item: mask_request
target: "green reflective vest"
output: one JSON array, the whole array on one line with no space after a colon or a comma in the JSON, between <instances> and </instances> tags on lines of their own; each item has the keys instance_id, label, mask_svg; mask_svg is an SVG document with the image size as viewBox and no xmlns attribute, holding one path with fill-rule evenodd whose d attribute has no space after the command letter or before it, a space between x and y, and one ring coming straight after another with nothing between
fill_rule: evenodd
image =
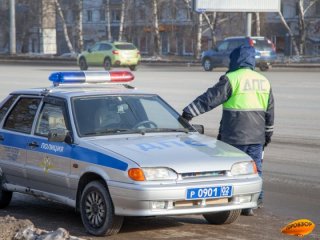
<instances>
[{"instance_id":1,"label":"green reflective vest","mask_svg":"<svg viewBox=\"0 0 320 240\"><path fill-rule=\"evenodd\" d=\"M230 98L223 104L223 108L226 110L254 111L266 111L268 106L269 97L270 91L270 84L268 80L262 75L250 69L240 69L226 74L227 78L228 78L232 88L232 94Z\"/></svg>"}]
</instances>

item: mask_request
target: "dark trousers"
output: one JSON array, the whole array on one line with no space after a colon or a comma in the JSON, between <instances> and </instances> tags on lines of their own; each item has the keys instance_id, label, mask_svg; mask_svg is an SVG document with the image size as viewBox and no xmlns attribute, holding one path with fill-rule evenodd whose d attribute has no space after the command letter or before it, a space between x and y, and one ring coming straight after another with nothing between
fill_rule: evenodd
<instances>
[{"instance_id":1,"label":"dark trousers","mask_svg":"<svg viewBox=\"0 0 320 240\"><path fill-rule=\"evenodd\" d=\"M235 147L249 155L255 162L259 176L262 178L262 159L263 145L261 144L252 144L248 145L232 145ZM262 190L259 197L259 199L263 199L263 196L264 194Z\"/></svg>"}]
</instances>

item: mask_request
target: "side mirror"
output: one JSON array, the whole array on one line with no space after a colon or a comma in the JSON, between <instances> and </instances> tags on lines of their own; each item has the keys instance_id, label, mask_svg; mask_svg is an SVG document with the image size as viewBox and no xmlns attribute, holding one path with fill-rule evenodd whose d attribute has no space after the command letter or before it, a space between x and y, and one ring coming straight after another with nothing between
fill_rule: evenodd
<instances>
[{"instance_id":1,"label":"side mirror","mask_svg":"<svg viewBox=\"0 0 320 240\"><path fill-rule=\"evenodd\" d=\"M69 144L70 144L74 141L73 140L71 136L69 131L65 129L61 128L56 128L58 129L51 129L49 132L48 137L48 141L51 142L65 142Z\"/></svg>"},{"instance_id":2,"label":"side mirror","mask_svg":"<svg viewBox=\"0 0 320 240\"><path fill-rule=\"evenodd\" d=\"M200 134L204 134L204 126L202 125L196 124L192 124L192 125Z\"/></svg>"}]
</instances>

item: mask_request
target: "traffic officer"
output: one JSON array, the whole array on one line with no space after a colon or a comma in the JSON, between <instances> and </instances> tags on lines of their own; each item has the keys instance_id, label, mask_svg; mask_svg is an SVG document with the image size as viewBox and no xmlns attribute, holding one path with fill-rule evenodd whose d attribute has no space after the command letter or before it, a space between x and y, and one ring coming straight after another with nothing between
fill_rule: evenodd
<instances>
[{"instance_id":1,"label":"traffic officer","mask_svg":"<svg viewBox=\"0 0 320 240\"><path fill-rule=\"evenodd\" d=\"M209 111L222 104L223 106L223 112L219 130L218 139L232 145L248 154L255 161L259 175L262 177L262 156L263 148L271 142L271 137L273 133L274 117L274 100L270 83L266 77L255 71L255 49L250 46L240 46L232 51L230 55L230 62L228 71L220 77L219 82L198 97L191 103L183 109L182 117L189 121L194 117ZM244 209L241 214L252 216L254 214L252 209ZM263 190L259 195L258 206L262 206Z\"/></svg>"}]
</instances>

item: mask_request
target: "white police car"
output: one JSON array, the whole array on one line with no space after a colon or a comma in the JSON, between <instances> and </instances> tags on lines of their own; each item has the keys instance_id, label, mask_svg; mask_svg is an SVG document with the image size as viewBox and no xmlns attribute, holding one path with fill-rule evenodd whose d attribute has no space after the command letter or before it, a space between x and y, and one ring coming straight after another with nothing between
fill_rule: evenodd
<instances>
[{"instance_id":1,"label":"white police car","mask_svg":"<svg viewBox=\"0 0 320 240\"><path fill-rule=\"evenodd\" d=\"M10 94L0 105L0 174L1 178L0 191L0 208L4 208L10 203L12 192L25 193L66 204L80 211L83 224L88 232L94 235L109 235L117 233L121 228L124 216L151 216L189 214L202 214L209 223L216 224L231 223L237 219L242 209L256 207L258 195L261 190L262 180L258 175L254 163L247 155L232 147L215 139L198 133L195 128L181 118L178 113L157 95L141 92L127 85L135 77L129 72L55 72L49 78L53 83L53 87L16 91Z\"/></svg>"}]
</instances>

